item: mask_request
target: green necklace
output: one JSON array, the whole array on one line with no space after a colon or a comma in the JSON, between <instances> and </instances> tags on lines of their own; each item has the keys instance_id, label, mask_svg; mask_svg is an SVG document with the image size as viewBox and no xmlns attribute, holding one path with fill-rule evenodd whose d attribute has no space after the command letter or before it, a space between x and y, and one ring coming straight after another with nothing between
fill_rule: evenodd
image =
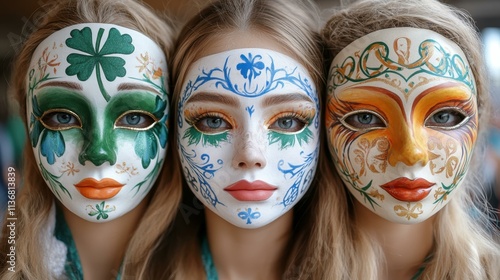
<instances>
[{"instance_id":1,"label":"green necklace","mask_svg":"<svg viewBox=\"0 0 500 280\"><path fill-rule=\"evenodd\" d=\"M84 280L81 264L77 250L70 230L65 220L61 209L56 206L56 215L55 236L58 240L62 241L67 247L66 261L64 267L67 278L73 280ZM117 276L116 280L121 280L121 273L119 272Z\"/></svg>"},{"instance_id":2,"label":"green necklace","mask_svg":"<svg viewBox=\"0 0 500 280\"><path fill-rule=\"evenodd\" d=\"M421 266L419 268L417 272L411 279L412 280L418 280L421 275L425 269L428 262L432 259L432 255L428 255L425 259Z\"/></svg>"},{"instance_id":3,"label":"green necklace","mask_svg":"<svg viewBox=\"0 0 500 280\"><path fill-rule=\"evenodd\" d=\"M213 260L209 247L207 237L206 239L206 235L202 240L201 248L202 250L202 260L206 275L207 275L207 280L218 280L218 275L217 271L213 262Z\"/></svg>"}]
</instances>

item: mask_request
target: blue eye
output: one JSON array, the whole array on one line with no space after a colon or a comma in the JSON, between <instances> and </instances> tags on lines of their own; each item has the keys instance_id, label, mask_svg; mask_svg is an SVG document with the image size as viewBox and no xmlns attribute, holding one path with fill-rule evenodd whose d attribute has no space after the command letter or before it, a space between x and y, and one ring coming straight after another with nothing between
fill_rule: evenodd
<instances>
[{"instance_id":1,"label":"blue eye","mask_svg":"<svg viewBox=\"0 0 500 280\"><path fill-rule=\"evenodd\" d=\"M65 130L73 128L82 128L81 122L78 116L73 112L66 109L52 109L47 111L41 116L40 120L43 126L51 130Z\"/></svg>"},{"instance_id":2,"label":"blue eye","mask_svg":"<svg viewBox=\"0 0 500 280\"><path fill-rule=\"evenodd\" d=\"M267 129L273 130L277 132L284 133L294 133L300 131L308 125L309 121L305 118L295 113L284 113L274 117L272 121L271 119L271 123Z\"/></svg>"},{"instance_id":3,"label":"blue eye","mask_svg":"<svg viewBox=\"0 0 500 280\"><path fill-rule=\"evenodd\" d=\"M147 130L154 126L158 121L151 113L144 111L137 111L128 111L121 115L116 121L114 127L117 128L121 128L133 130Z\"/></svg>"},{"instance_id":4,"label":"blue eye","mask_svg":"<svg viewBox=\"0 0 500 280\"><path fill-rule=\"evenodd\" d=\"M217 113L208 113L203 115L196 119L192 125L196 127L196 129L203 133L208 134L217 134L229 130L233 128L229 122L224 119L224 117Z\"/></svg>"},{"instance_id":5,"label":"blue eye","mask_svg":"<svg viewBox=\"0 0 500 280\"><path fill-rule=\"evenodd\" d=\"M310 120L315 114L311 114L292 112L285 112L280 114L279 114L271 119L269 127L268 138L270 144L278 143L280 150L295 146L296 142L300 145L307 143L312 139L312 132L306 127L310 124Z\"/></svg>"},{"instance_id":6,"label":"blue eye","mask_svg":"<svg viewBox=\"0 0 500 280\"><path fill-rule=\"evenodd\" d=\"M356 131L368 129L385 128L386 124L381 116L375 113L370 111L355 111L350 113L345 116L340 120L343 125L352 130Z\"/></svg>"},{"instance_id":7,"label":"blue eye","mask_svg":"<svg viewBox=\"0 0 500 280\"><path fill-rule=\"evenodd\" d=\"M425 125L428 127L442 129L455 129L460 127L468 121L470 117L463 112L457 108L445 108L439 110L432 114L430 116L425 122Z\"/></svg>"}]
</instances>

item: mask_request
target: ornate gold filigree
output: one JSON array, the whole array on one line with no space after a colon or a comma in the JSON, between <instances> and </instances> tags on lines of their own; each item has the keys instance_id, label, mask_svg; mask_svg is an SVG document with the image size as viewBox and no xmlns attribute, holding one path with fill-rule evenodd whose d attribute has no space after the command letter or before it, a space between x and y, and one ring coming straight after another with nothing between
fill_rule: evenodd
<instances>
[{"instance_id":1,"label":"ornate gold filigree","mask_svg":"<svg viewBox=\"0 0 500 280\"><path fill-rule=\"evenodd\" d=\"M408 202L406 208L402 205L398 205L394 206L394 210L395 212L398 216L407 218L409 221L411 218L416 219L423 213L422 206L423 205L419 202L412 206L410 202Z\"/></svg>"},{"instance_id":2,"label":"ornate gold filigree","mask_svg":"<svg viewBox=\"0 0 500 280\"><path fill-rule=\"evenodd\" d=\"M116 164L116 173L119 174L127 173L129 176L133 176L139 174L137 171L137 168L132 165L131 167L127 166L126 162L122 162L122 164Z\"/></svg>"}]
</instances>

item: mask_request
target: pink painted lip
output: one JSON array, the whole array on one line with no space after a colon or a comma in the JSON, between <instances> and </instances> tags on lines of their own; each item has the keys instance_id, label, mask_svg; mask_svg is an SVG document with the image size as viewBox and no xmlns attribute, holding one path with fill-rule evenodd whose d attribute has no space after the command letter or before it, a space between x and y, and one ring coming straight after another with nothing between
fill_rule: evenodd
<instances>
[{"instance_id":1,"label":"pink painted lip","mask_svg":"<svg viewBox=\"0 0 500 280\"><path fill-rule=\"evenodd\" d=\"M416 202L421 200L428 196L431 190L431 187L436 183L431 183L421 178L416 179L412 180L404 177L402 177L387 183L380 186L383 189L393 197L398 200L408 202Z\"/></svg>"},{"instance_id":2,"label":"pink painted lip","mask_svg":"<svg viewBox=\"0 0 500 280\"><path fill-rule=\"evenodd\" d=\"M277 188L277 187L268 184L262 181L257 180L253 182L249 182L245 180L241 180L223 189L226 191L236 199L240 201L263 201L269 199Z\"/></svg>"}]
</instances>

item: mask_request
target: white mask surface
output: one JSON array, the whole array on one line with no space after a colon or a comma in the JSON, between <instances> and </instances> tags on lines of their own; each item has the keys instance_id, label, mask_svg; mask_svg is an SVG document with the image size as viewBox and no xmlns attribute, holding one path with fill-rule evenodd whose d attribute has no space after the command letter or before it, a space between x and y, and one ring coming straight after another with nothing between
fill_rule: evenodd
<instances>
[{"instance_id":1,"label":"white mask surface","mask_svg":"<svg viewBox=\"0 0 500 280\"><path fill-rule=\"evenodd\" d=\"M166 58L159 46L146 36L134 30L110 24L86 23L67 27L52 34L41 43L33 54L27 79L27 108L30 137L37 164L45 181L58 200L73 213L86 220L96 222L106 222L121 216L135 208L144 198L150 190L158 175L163 163L167 146L167 122L168 114L167 69Z\"/></svg>"},{"instance_id":2,"label":"white mask surface","mask_svg":"<svg viewBox=\"0 0 500 280\"><path fill-rule=\"evenodd\" d=\"M373 32L355 41L342 50L335 58L329 71L326 123L329 145L337 169L348 189L359 202L376 214L392 222L408 224L418 223L426 220L445 206L466 175L477 136L477 120L478 116L476 88L472 71L461 49L453 42L433 31L413 28L393 28Z\"/></svg>"},{"instance_id":3,"label":"white mask surface","mask_svg":"<svg viewBox=\"0 0 500 280\"><path fill-rule=\"evenodd\" d=\"M178 107L177 126L178 149L185 177L191 189L207 208L234 225L243 228L258 228L270 223L291 209L301 198L309 187L317 165L319 145L319 102L316 89L307 71L292 58L268 49L250 48L226 51L201 58L192 65L186 76Z\"/></svg>"}]
</instances>

